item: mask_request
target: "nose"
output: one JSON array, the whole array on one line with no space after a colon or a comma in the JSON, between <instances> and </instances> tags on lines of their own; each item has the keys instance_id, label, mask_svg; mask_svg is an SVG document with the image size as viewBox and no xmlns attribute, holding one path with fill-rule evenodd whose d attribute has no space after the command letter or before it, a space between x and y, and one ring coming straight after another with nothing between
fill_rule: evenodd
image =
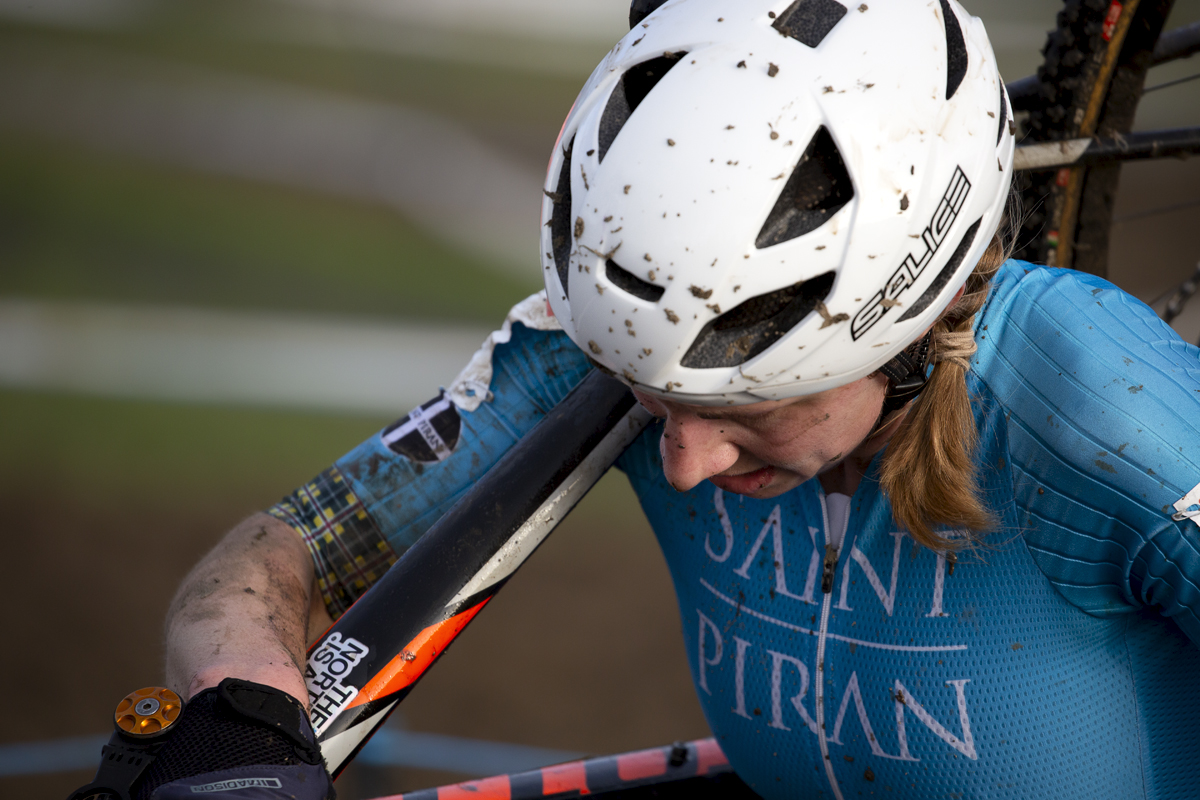
<instances>
[{"instance_id":1,"label":"nose","mask_svg":"<svg viewBox=\"0 0 1200 800\"><path fill-rule=\"evenodd\" d=\"M704 480L727 470L736 463L740 455L740 449L725 432L726 422L719 420L707 420L673 407L667 414L663 435L660 441L664 475L673 488L681 492L688 491Z\"/></svg>"}]
</instances>

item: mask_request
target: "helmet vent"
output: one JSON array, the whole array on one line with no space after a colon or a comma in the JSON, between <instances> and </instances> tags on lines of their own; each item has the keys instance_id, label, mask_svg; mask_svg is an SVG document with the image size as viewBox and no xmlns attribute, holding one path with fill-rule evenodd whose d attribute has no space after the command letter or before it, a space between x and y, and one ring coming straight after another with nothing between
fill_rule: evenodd
<instances>
[{"instance_id":1,"label":"helmet vent","mask_svg":"<svg viewBox=\"0 0 1200 800\"><path fill-rule=\"evenodd\" d=\"M611 259L607 259L604 276L619 289L640 299L653 303L658 301L664 293L665 288L646 281L619 266Z\"/></svg>"},{"instance_id":2,"label":"helmet vent","mask_svg":"<svg viewBox=\"0 0 1200 800\"><path fill-rule=\"evenodd\" d=\"M930 305L945 288L952 278L966 256L972 245L982 221L980 218L966 232L947 263L924 293L898 318L897 323L916 317Z\"/></svg>"},{"instance_id":3,"label":"helmet vent","mask_svg":"<svg viewBox=\"0 0 1200 800\"><path fill-rule=\"evenodd\" d=\"M571 247L571 209L572 205L571 186L571 178L572 156L574 140L574 135L564 150L561 170L555 193L551 197L553 204L550 226L553 257L564 295L569 295L568 275Z\"/></svg>"},{"instance_id":4,"label":"helmet vent","mask_svg":"<svg viewBox=\"0 0 1200 800\"><path fill-rule=\"evenodd\" d=\"M631 29L644 20L648 15L652 13L664 4L667 0L632 0L629 13L629 23Z\"/></svg>"},{"instance_id":5,"label":"helmet vent","mask_svg":"<svg viewBox=\"0 0 1200 800\"><path fill-rule=\"evenodd\" d=\"M832 290L835 274L831 271L814 278L768 293L751 298L709 322L701 331L681 361L683 367L705 369L738 366L760 354L797 325L820 305Z\"/></svg>"},{"instance_id":6,"label":"helmet vent","mask_svg":"<svg viewBox=\"0 0 1200 800\"><path fill-rule=\"evenodd\" d=\"M999 146L1002 141L1008 119L1008 105L1006 97L1006 91L1002 85L999 92L1000 98L1000 107L997 146Z\"/></svg>"},{"instance_id":7,"label":"helmet vent","mask_svg":"<svg viewBox=\"0 0 1200 800\"><path fill-rule=\"evenodd\" d=\"M847 8L834 0L797 0L780 14L772 26L783 35L788 36L812 48L816 48L847 12Z\"/></svg>"},{"instance_id":8,"label":"helmet vent","mask_svg":"<svg viewBox=\"0 0 1200 800\"><path fill-rule=\"evenodd\" d=\"M681 52L667 54L633 66L623 75L610 96L599 124L599 136L598 159L602 162L615 139L631 115L650 92L666 74L687 52Z\"/></svg>"},{"instance_id":9,"label":"helmet vent","mask_svg":"<svg viewBox=\"0 0 1200 800\"><path fill-rule=\"evenodd\" d=\"M957 17L947 0L940 0L943 13L947 43L947 63L948 67L946 97L947 101L951 99L964 78L968 67L968 57L964 37Z\"/></svg>"},{"instance_id":10,"label":"helmet vent","mask_svg":"<svg viewBox=\"0 0 1200 800\"><path fill-rule=\"evenodd\" d=\"M843 160L829 132L823 125L810 142L759 233L756 240L756 247L762 249L799 237L819 228L835 213L853 198L854 192L851 180Z\"/></svg>"}]
</instances>

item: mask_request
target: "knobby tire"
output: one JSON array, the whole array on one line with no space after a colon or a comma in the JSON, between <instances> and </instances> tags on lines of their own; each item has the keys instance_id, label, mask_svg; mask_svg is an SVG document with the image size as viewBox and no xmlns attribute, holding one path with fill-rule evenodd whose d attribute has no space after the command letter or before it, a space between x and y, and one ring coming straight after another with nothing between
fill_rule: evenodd
<instances>
[{"instance_id":1,"label":"knobby tire","mask_svg":"<svg viewBox=\"0 0 1200 800\"><path fill-rule=\"evenodd\" d=\"M1156 44L1175 0L1067 0L1043 49L1044 61L1036 73L1037 92L1028 102L1023 134L1025 143L1068 140L1087 137L1118 138L1130 132ZM1090 166L1065 167L1055 172L1025 173L1019 184L1024 216L1017 258L1106 276L1113 203L1121 169L1119 161Z\"/></svg>"}]
</instances>

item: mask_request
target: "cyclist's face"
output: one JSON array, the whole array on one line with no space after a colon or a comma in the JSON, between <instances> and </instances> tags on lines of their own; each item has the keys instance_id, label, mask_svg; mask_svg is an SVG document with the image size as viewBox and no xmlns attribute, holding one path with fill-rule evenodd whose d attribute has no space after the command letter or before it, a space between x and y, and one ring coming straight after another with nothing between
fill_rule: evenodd
<instances>
[{"instance_id":1,"label":"cyclist's face","mask_svg":"<svg viewBox=\"0 0 1200 800\"><path fill-rule=\"evenodd\" d=\"M717 408L688 405L634 392L643 406L666 422L660 444L665 476L675 489L686 492L707 478L723 490L759 498L775 497L856 455L868 458L883 442L866 441L879 416L887 386L887 379L878 373L841 387L805 397L726 408Z\"/></svg>"}]
</instances>

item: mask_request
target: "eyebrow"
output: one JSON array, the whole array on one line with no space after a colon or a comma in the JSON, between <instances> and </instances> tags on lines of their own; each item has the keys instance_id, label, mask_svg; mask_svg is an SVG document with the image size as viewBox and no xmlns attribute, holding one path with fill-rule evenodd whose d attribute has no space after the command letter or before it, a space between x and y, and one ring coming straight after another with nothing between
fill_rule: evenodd
<instances>
[{"instance_id":1,"label":"eyebrow","mask_svg":"<svg viewBox=\"0 0 1200 800\"><path fill-rule=\"evenodd\" d=\"M696 416L701 419L722 421L720 420L739 421L755 420L768 415L777 409L771 409L757 414L731 413L727 411L715 412L696 412Z\"/></svg>"}]
</instances>

